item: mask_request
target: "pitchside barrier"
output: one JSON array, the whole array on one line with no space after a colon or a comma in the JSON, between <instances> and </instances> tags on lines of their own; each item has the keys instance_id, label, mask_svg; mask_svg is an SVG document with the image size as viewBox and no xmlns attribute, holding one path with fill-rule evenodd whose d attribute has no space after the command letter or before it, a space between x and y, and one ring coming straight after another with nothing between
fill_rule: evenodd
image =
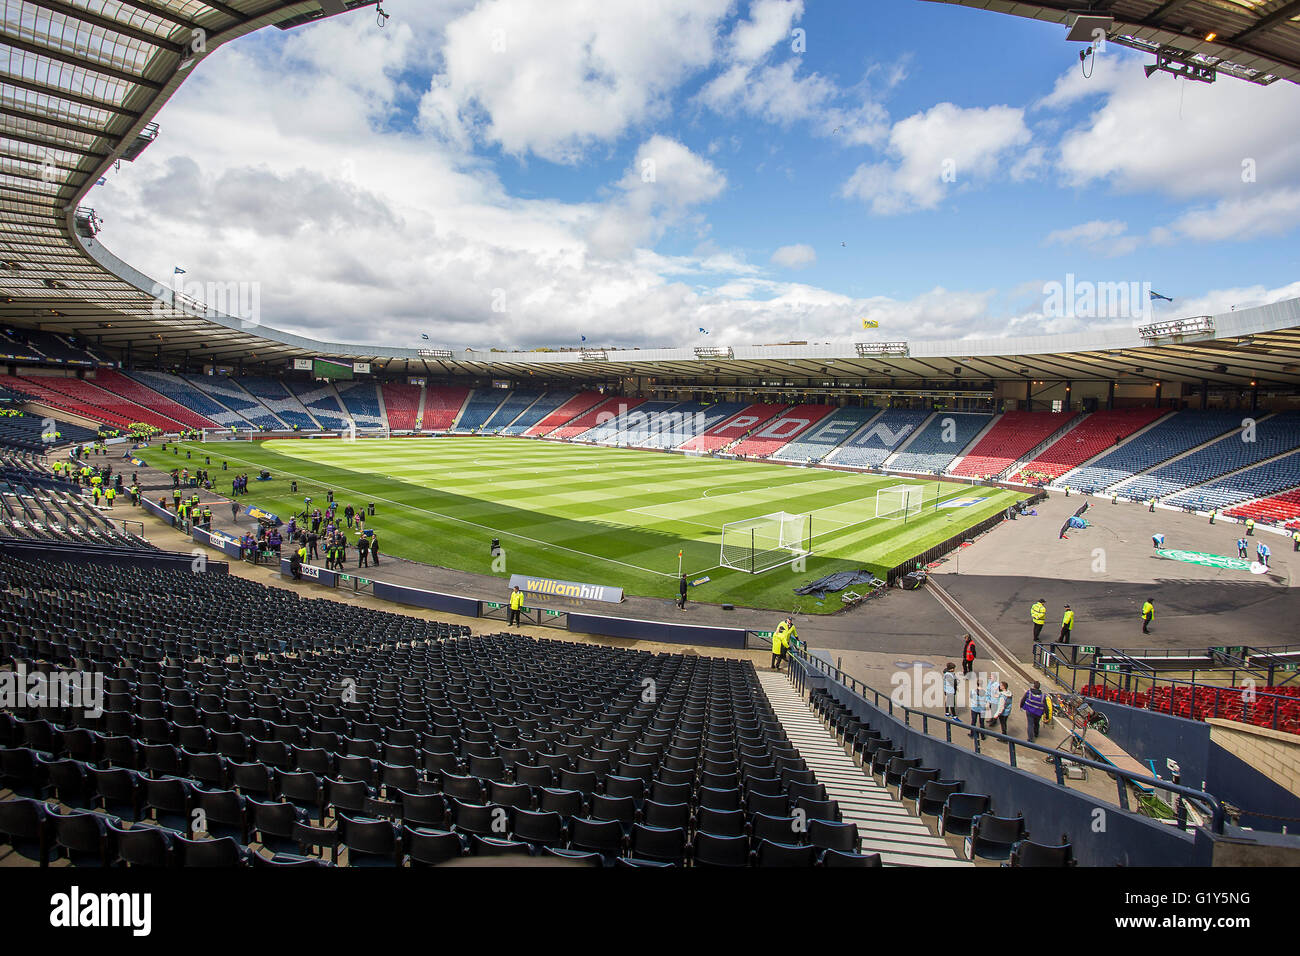
<instances>
[{"instance_id":1,"label":"pitchside barrier","mask_svg":"<svg viewBox=\"0 0 1300 956\"><path fill-rule=\"evenodd\" d=\"M918 564L924 567L961 546L964 542L986 532L1006 520L1006 511L1001 511L997 514L989 517L960 533L932 546L886 572L885 579L891 587L896 586L903 577L917 569ZM1041 491L1025 501L1024 505L1033 505L1046 499L1048 494Z\"/></svg>"},{"instance_id":2,"label":"pitchside barrier","mask_svg":"<svg viewBox=\"0 0 1300 956\"><path fill-rule=\"evenodd\" d=\"M527 623L564 628L570 632L669 643L743 649L748 645L749 633L745 629L671 623L612 617L532 607L524 607L524 619ZM375 581L365 581L376 598L404 605L475 618L504 619L508 607L502 602L484 601L462 596ZM328 587L346 587L349 580L365 580L304 564L301 569L303 579ZM290 560L282 557L278 568L283 577L292 577Z\"/></svg>"}]
</instances>

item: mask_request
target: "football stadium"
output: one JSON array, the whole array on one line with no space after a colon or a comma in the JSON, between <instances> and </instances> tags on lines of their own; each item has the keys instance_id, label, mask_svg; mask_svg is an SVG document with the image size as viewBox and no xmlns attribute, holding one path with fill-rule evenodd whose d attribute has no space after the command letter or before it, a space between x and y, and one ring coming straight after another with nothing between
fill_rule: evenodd
<instances>
[{"instance_id":1,"label":"football stadium","mask_svg":"<svg viewBox=\"0 0 1300 956\"><path fill-rule=\"evenodd\" d=\"M1174 927L1250 927L1249 894L1208 892L1215 870L1300 866L1300 292L1293 250L1300 235L1300 4L1286 0L880 0L867 6L772 0L656 5L387 0L10 0L0 46L0 866L5 892L52 888L50 926L135 926L89 889L184 893L199 869L886 868L892 877L835 881L874 895L922 868L991 869L990 889L1023 868L1199 870L1193 917L1135 883L1099 904L1106 921L1137 911Z\"/></svg>"}]
</instances>

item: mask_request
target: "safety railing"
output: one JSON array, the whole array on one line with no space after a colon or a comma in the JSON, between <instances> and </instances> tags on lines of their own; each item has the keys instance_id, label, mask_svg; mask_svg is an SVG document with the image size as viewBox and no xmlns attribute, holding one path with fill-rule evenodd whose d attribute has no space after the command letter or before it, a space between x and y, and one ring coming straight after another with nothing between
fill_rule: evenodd
<instances>
[{"instance_id":1,"label":"safety railing","mask_svg":"<svg viewBox=\"0 0 1300 956\"><path fill-rule=\"evenodd\" d=\"M1074 655L1082 649L1072 644L1042 643L1034 645L1034 664L1062 687L1080 694L1084 688L1094 688L1089 697L1190 719L1224 719L1290 733L1300 732L1300 697L1257 690L1252 687L1226 687L1195 680L1163 677L1140 661L1115 651L1095 655L1087 663L1080 663ZM1125 697L1122 701L1108 696L1108 690ZM1264 714L1265 724L1253 718Z\"/></svg>"},{"instance_id":2,"label":"safety railing","mask_svg":"<svg viewBox=\"0 0 1300 956\"><path fill-rule=\"evenodd\" d=\"M1019 739L957 720L910 708L895 701L892 697L866 685L827 662L792 649L789 655L791 683L803 694L807 690L811 673L815 672L839 684L865 701L911 728L918 722L921 732L929 736L939 736L930 728L941 727L946 742L952 745L954 726L964 734L973 734L974 751L980 755L982 742L987 738L1007 744L1009 766L1017 768L1017 752L1023 750L1042 755L1043 761L1053 763L1057 785L1067 789L1066 764L1080 766L1112 776L1117 786L1117 803L1122 810L1130 811L1128 786L1165 791L1180 798L1175 809L1176 825L1181 829L1187 829L1186 801L1193 801L1206 807L1211 829L1215 834L1223 834L1226 814L1223 804L1211 794L1154 777L1130 772L1112 765Z\"/></svg>"}]
</instances>

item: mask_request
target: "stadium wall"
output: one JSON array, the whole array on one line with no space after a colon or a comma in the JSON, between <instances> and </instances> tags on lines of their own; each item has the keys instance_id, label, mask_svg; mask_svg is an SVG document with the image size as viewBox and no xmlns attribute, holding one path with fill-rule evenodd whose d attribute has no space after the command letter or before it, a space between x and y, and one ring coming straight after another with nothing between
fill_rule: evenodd
<instances>
[{"instance_id":1,"label":"stadium wall","mask_svg":"<svg viewBox=\"0 0 1300 956\"><path fill-rule=\"evenodd\" d=\"M1038 842L1056 844L1064 834L1072 844L1079 866L1208 866L1212 863L1213 841L1109 804L1079 791L1062 788L1051 780L1014 768L913 728L835 680L814 671L806 671L806 688L826 690L834 699L889 738L909 757L921 757L921 766L941 768L943 779L964 779L967 792L990 794L993 811L1002 817L1023 812L1030 838ZM1104 831L1097 831L1098 819L1104 820ZM1100 819L1095 812L1100 808L1106 812Z\"/></svg>"},{"instance_id":2,"label":"stadium wall","mask_svg":"<svg viewBox=\"0 0 1300 956\"><path fill-rule=\"evenodd\" d=\"M1248 812L1242 814L1241 825L1278 833L1284 825L1293 831L1300 822L1300 793L1289 790L1241 756L1250 756L1255 763L1276 762L1279 756L1240 746L1236 738L1255 730L1249 725L1223 721L1199 721L1108 701L1101 708L1109 723L1107 737L1144 765L1153 768L1152 776L1168 777L1167 760L1172 759L1178 764L1183 785L1203 789ZM1300 751L1300 739L1289 747L1293 762ZM1292 781L1298 764L1292 763Z\"/></svg>"}]
</instances>

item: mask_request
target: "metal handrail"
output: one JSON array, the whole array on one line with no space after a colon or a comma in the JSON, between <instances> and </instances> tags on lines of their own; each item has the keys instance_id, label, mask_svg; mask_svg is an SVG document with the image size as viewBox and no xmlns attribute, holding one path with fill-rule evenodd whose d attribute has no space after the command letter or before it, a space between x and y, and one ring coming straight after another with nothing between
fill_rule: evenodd
<instances>
[{"instance_id":1,"label":"metal handrail","mask_svg":"<svg viewBox=\"0 0 1300 956\"><path fill-rule=\"evenodd\" d=\"M1221 692L1237 689L1191 680L1156 676L1156 672L1129 658L1133 663L1145 668L1145 674L1130 670L1112 671L1102 669L1097 657L1089 664L1080 664L1067 659L1064 649L1077 649L1076 645L1052 643L1035 643L1034 648L1034 665L1051 676L1056 683L1074 692L1079 691L1078 671L1088 671L1087 685L1099 683L1108 687L1113 677L1117 690L1140 692L1133 685L1133 678L1149 681L1148 691L1164 684L1168 684L1171 691L1170 711L1154 706L1149 693L1145 705L1131 704L1125 705L1161 713L1172 712L1172 691L1177 684L1192 688L1189 711L1195 718L1198 689L1202 703L1208 698L1212 707L1211 718L1233 720L1252 727L1258 725L1219 713ZM1300 703L1299 697L1253 690L1251 699L1242 703L1254 707L1266 699L1272 704L1272 718L1271 729L1277 730L1281 704ZM1100 658L1107 663L1115 662L1117 657L1108 655ZM1061 674L1063 668L1069 672L1069 681L1063 680Z\"/></svg>"},{"instance_id":2,"label":"metal handrail","mask_svg":"<svg viewBox=\"0 0 1300 956\"><path fill-rule=\"evenodd\" d=\"M1008 762L1016 768L1016 749L1023 748L1042 754L1054 764L1057 785L1066 787L1065 762L1094 769L1113 776L1117 783L1119 807L1126 811L1130 810L1126 785L1130 783L1151 789L1162 790L1210 807L1211 831L1217 834L1223 834L1226 814L1223 804L1211 794L1152 776L1132 773L1112 765L1075 755L1066 756L1060 751L948 718L934 715L898 704L888 695L884 695L825 661L804 654L792 648L787 656L791 663L790 676L801 693L806 683L806 671L811 667L866 700L865 692L869 692L877 709L881 709L882 695L888 715L896 717L895 709L901 710L903 723L910 728L913 715L921 718L921 731L931 737L930 722L944 724L946 741L952 744L952 727L959 727L963 732L974 733L974 753L980 754L981 739L988 737L1008 744ZM1180 800L1177 809L1177 824L1180 829L1187 830L1186 808ZM796 664L800 672L796 678Z\"/></svg>"}]
</instances>

